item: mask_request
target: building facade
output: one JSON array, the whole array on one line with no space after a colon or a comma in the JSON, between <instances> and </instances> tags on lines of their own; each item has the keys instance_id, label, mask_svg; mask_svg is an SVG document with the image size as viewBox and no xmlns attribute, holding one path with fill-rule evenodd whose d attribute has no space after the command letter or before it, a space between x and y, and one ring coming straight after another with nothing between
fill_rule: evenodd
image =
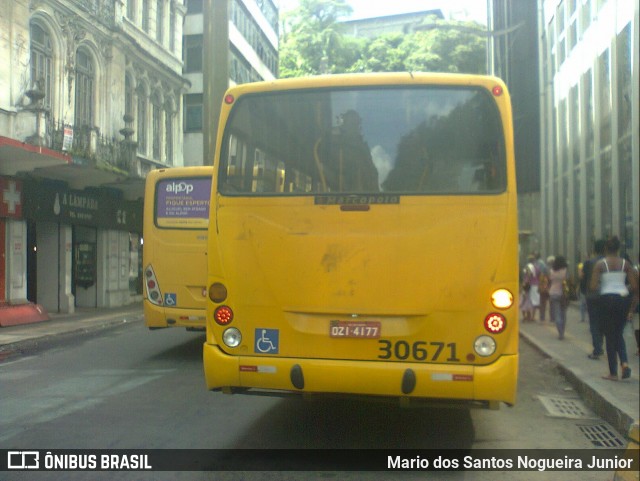
<instances>
[{"instance_id":1,"label":"building facade","mask_svg":"<svg viewBox=\"0 0 640 481\"><path fill-rule=\"evenodd\" d=\"M395 33L409 34L424 28L425 23L431 22L433 18L444 19L444 15L440 9L431 10L378 17L365 18L352 20L348 20L340 22L344 34L352 37L375 38L384 34Z\"/></svg>"},{"instance_id":2,"label":"building facade","mask_svg":"<svg viewBox=\"0 0 640 481\"><path fill-rule=\"evenodd\" d=\"M549 254L565 254L573 268L590 253L595 239L616 235L622 240L624 251L634 262L638 261L640 224L639 219L639 131L639 4L625 0L540 0L538 13L541 93L540 97L541 193L541 230L542 250Z\"/></svg>"},{"instance_id":3,"label":"building facade","mask_svg":"<svg viewBox=\"0 0 640 481\"><path fill-rule=\"evenodd\" d=\"M183 164L182 96L189 84L182 75L182 29L185 7L180 0L4 0L0 12L0 133L0 177L2 204L0 211L0 306L35 301L51 312L73 312L76 307L110 307L128 304L141 298L139 272L144 174L153 168Z\"/></svg>"},{"instance_id":4,"label":"building facade","mask_svg":"<svg viewBox=\"0 0 640 481\"><path fill-rule=\"evenodd\" d=\"M228 9L229 19L229 85L265 80L271 80L277 77L278 67L278 10L272 0L230 0ZM184 74L191 84L184 96L184 165L204 165L203 140L203 56L203 33L204 11L203 0L185 0L186 12L183 43Z\"/></svg>"},{"instance_id":5,"label":"building facade","mask_svg":"<svg viewBox=\"0 0 640 481\"><path fill-rule=\"evenodd\" d=\"M523 262L530 253L540 250L541 225L540 196L540 180L541 164L539 131L540 127L538 60L537 6L536 2L513 0L491 0L488 12L488 72L504 80L509 89L513 110L514 144L518 193L520 241L520 261Z\"/></svg>"}]
</instances>

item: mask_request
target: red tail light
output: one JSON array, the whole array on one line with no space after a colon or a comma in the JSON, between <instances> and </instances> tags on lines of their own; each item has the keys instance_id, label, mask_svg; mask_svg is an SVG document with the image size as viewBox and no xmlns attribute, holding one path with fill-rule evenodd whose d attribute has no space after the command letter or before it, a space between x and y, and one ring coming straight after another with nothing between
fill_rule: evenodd
<instances>
[{"instance_id":1,"label":"red tail light","mask_svg":"<svg viewBox=\"0 0 640 481\"><path fill-rule=\"evenodd\" d=\"M506 319L502 314L498 313L489 313L485 318L484 323L485 329L489 332L493 334L497 334L503 332L506 328Z\"/></svg>"},{"instance_id":2,"label":"red tail light","mask_svg":"<svg viewBox=\"0 0 640 481\"><path fill-rule=\"evenodd\" d=\"M214 312L214 319L216 323L222 326L227 325L232 322L234 315L232 309L228 306L224 305L218 307Z\"/></svg>"},{"instance_id":3,"label":"red tail light","mask_svg":"<svg viewBox=\"0 0 640 481\"><path fill-rule=\"evenodd\" d=\"M157 281L153 268L150 265L145 268L146 285L147 297L150 302L156 305L162 305L162 294Z\"/></svg>"}]
</instances>

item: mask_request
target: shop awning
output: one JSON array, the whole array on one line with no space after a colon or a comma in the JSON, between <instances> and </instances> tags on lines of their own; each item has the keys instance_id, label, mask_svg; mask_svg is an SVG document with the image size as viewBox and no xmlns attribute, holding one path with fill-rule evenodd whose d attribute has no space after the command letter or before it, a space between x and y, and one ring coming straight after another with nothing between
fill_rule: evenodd
<instances>
[{"instance_id":1,"label":"shop awning","mask_svg":"<svg viewBox=\"0 0 640 481\"><path fill-rule=\"evenodd\" d=\"M20 172L27 172L37 168L67 165L72 163L72 158L68 154L45 147L30 144L6 137L0 136L0 175L14 176Z\"/></svg>"}]
</instances>

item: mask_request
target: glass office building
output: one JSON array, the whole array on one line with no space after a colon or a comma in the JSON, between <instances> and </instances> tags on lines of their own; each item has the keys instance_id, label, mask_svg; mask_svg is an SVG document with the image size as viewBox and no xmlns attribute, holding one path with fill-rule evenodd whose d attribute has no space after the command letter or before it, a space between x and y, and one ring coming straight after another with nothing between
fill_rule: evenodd
<instances>
[{"instance_id":1,"label":"glass office building","mask_svg":"<svg viewBox=\"0 0 640 481\"><path fill-rule=\"evenodd\" d=\"M564 254L573 268L590 253L594 239L615 235L621 238L626 253L637 264L639 248L639 137L638 2L626 0L539 0L539 40L541 133L541 249L544 254Z\"/></svg>"}]
</instances>

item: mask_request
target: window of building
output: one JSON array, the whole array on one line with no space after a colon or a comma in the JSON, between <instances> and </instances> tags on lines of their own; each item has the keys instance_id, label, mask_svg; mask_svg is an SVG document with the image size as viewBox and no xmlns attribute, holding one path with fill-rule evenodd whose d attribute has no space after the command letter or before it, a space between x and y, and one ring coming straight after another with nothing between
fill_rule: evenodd
<instances>
[{"instance_id":1,"label":"window of building","mask_svg":"<svg viewBox=\"0 0 640 481\"><path fill-rule=\"evenodd\" d=\"M31 54L31 60L30 64L31 70L31 88L40 90L44 95L42 102L45 107L51 107L52 103L52 66L53 52L51 38L50 34L37 23L31 23L30 28Z\"/></svg>"},{"instance_id":2,"label":"window of building","mask_svg":"<svg viewBox=\"0 0 640 481\"><path fill-rule=\"evenodd\" d=\"M174 117L173 110L171 102L166 102L164 116L165 114L165 160L167 164L172 165L173 163L173 144L174 126L173 128Z\"/></svg>"},{"instance_id":3,"label":"window of building","mask_svg":"<svg viewBox=\"0 0 640 481\"><path fill-rule=\"evenodd\" d=\"M162 131L163 124L162 119L162 107L159 95L156 94L152 99L152 133L153 137L152 142L152 155L154 160L161 160Z\"/></svg>"},{"instance_id":4,"label":"window of building","mask_svg":"<svg viewBox=\"0 0 640 481\"><path fill-rule=\"evenodd\" d=\"M570 136L570 149L572 160L574 166L580 163L580 135L581 131L579 106L578 97L578 86L576 85L569 90L569 105L570 113L569 111L570 118L569 122Z\"/></svg>"},{"instance_id":5,"label":"window of building","mask_svg":"<svg viewBox=\"0 0 640 481\"><path fill-rule=\"evenodd\" d=\"M95 76L92 58L86 50L79 48L76 53L75 99L75 127L93 127L93 116Z\"/></svg>"},{"instance_id":6,"label":"window of building","mask_svg":"<svg viewBox=\"0 0 640 481\"><path fill-rule=\"evenodd\" d=\"M264 15L267 21L274 30L277 35L278 33L278 23L279 17L277 8L273 4L270 0L255 0Z\"/></svg>"},{"instance_id":7,"label":"window of building","mask_svg":"<svg viewBox=\"0 0 640 481\"><path fill-rule=\"evenodd\" d=\"M570 51L576 46L578 38L577 27L577 20L574 18L571 23L567 32L568 40L568 50Z\"/></svg>"},{"instance_id":8,"label":"window of building","mask_svg":"<svg viewBox=\"0 0 640 481\"><path fill-rule=\"evenodd\" d=\"M582 225L581 205L582 207L581 186L581 170L579 166L574 169L573 176L573 206L572 204L574 228L572 239L583 239L581 231ZM581 252L581 247L584 242L575 242L576 256L576 262L572 265L577 265L585 258L585 254L589 253L589 251Z\"/></svg>"},{"instance_id":9,"label":"window of building","mask_svg":"<svg viewBox=\"0 0 640 481\"><path fill-rule=\"evenodd\" d=\"M186 94L184 97L184 132L197 132L202 131L203 119L203 94Z\"/></svg>"},{"instance_id":10,"label":"window of building","mask_svg":"<svg viewBox=\"0 0 640 481\"><path fill-rule=\"evenodd\" d=\"M555 44L556 37L555 36L555 24L552 20L548 26L547 30L548 34L548 46L550 58L550 65L549 74L551 79L557 70L556 61L556 54L557 48Z\"/></svg>"},{"instance_id":11,"label":"window of building","mask_svg":"<svg viewBox=\"0 0 640 481\"><path fill-rule=\"evenodd\" d=\"M561 0L558 4L556 10L556 16L557 32L559 37L563 33L565 26L565 4L564 0Z\"/></svg>"},{"instance_id":12,"label":"window of building","mask_svg":"<svg viewBox=\"0 0 640 481\"><path fill-rule=\"evenodd\" d=\"M596 209L595 198L595 174L594 161L593 158L587 161L586 166L586 174L585 178L586 182L586 230L591 246L596 239L595 220Z\"/></svg>"},{"instance_id":13,"label":"window of building","mask_svg":"<svg viewBox=\"0 0 640 481\"><path fill-rule=\"evenodd\" d=\"M176 12L174 3L172 2L170 7L169 34L170 38L169 39L169 48L172 53L175 53L176 44L175 40L176 34Z\"/></svg>"},{"instance_id":14,"label":"window of building","mask_svg":"<svg viewBox=\"0 0 640 481\"><path fill-rule=\"evenodd\" d=\"M203 11L203 0L187 0L186 2L187 10L186 14L193 14L202 13Z\"/></svg>"},{"instance_id":15,"label":"window of building","mask_svg":"<svg viewBox=\"0 0 640 481\"><path fill-rule=\"evenodd\" d=\"M612 160L611 150L607 150L606 152L603 152L600 158L601 180L601 199L602 233L606 236L613 235L613 203L612 199L613 195Z\"/></svg>"},{"instance_id":16,"label":"window of building","mask_svg":"<svg viewBox=\"0 0 640 481\"><path fill-rule=\"evenodd\" d=\"M570 250L574 247L569 245L569 239L571 230L570 215L570 193L568 175L562 175L562 186L561 201L562 203L559 207L560 216L558 214L558 228L560 235L561 248L556 252L563 252L570 260L572 259L569 255Z\"/></svg>"},{"instance_id":17,"label":"window of building","mask_svg":"<svg viewBox=\"0 0 640 481\"><path fill-rule=\"evenodd\" d=\"M156 7L156 40L161 44L163 43L164 35L164 0L157 0Z\"/></svg>"},{"instance_id":18,"label":"window of building","mask_svg":"<svg viewBox=\"0 0 640 481\"><path fill-rule=\"evenodd\" d=\"M632 98L633 94L632 89L632 45L631 24L629 23L618 35L616 40L617 56L616 68L617 72L617 96L618 126L619 138L631 132L632 102Z\"/></svg>"},{"instance_id":19,"label":"window of building","mask_svg":"<svg viewBox=\"0 0 640 481\"><path fill-rule=\"evenodd\" d=\"M132 81L129 75L125 75L125 114L128 115L133 116L134 94Z\"/></svg>"},{"instance_id":20,"label":"window of building","mask_svg":"<svg viewBox=\"0 0 640 481\"><path fill-rule=\"evenodd\" d=\"M552 199L551 204L551 212L549 212L549 216L551 229L550 235L551 243L551 247L550 252L563 252L559 246L560 233L565 229L565 225L561 225L562 221L558 212L560 212L560 187L558 178L554 178L551 187L551 195Z\"/></svg>"},{"instance_id":21,"label":"window of building","mask_svg":"<svg viewBox=\"0 0 640 481\"><path fill-rule=\"evenodd\" d=\"M589 27L591 23L591 0L582 0L580 7L580 11L579 16L580 14L579 33L581 39L584 34Z\"/></svg>"},{"instance_id":22,"label":"window of building","mask_svg":"<svg viewBox=\"0 0 640 481\"><path fill-rule=\"evenodd\" d=\"M633 196L634 184L637 185L637 181L633 175L632 130L633 67L632 24L628 23L616 38L616 45L617 53L616 57L617 99L618 137L617 145L619 172L619 200L620 220L621 224L617 230L622 233L629 247L638 227L633 225L633 217L634 205Z\"/></svg>"},{"instance_id":23,"label":"window of building","mask_svg":"<svg viewBox=\"0 0 640 481\"><path fill-rule=\"evenodd\" d=\"M147 99L146 92L143 86L140 84L136 92L137 96L137 131L138 153L145 156L147 152L147 108L148 104Z\"/></svg>"},{"instance_id":24,"label":"window of building","mask_svg":"<svg viewBox=\"0 0 640 481\"><path fill-rule=\"evenodd\" d=\"M611 145L611 85L610 62L610 51L606 49L598 58L597 72L599 81L596 87L599 94L599 110L598 121L600 128L600 145L601 149Z\"/></svg>"},{"instance_id":25,"label":"window of building","mask_svg":"<svg viewBox=\"0 0 640 481\"><path fill-rule=\"evenodd\" d=\"M558 70L563 63L564 63L566 56L566 36L564 34L559 38L558 49L557 47L557 52Z\"/></svg>"},{"instance_id":26,"label":"window of building","mask_svg":"<svg viewBox=\"0 0 640 481\"><path fill-rule=\"evenodd\" d=\"M566 172L566 168L568 161L567 122L567 104L566 99L562 99L559 103L557 109L558 120L557 125L558 132L557 137L557 148L558 154L557 161L553 167L553 178L557 178L562 173Z\"/></svg>"},{"instance_id":27,"label":"window of building","mask_svg":"<svg viewBox=\"0 0 640 481\"><path fill-rule=\"evenodd\" d=\"M586 154L588 159L592 159L594 155L594 146L593 113L593 82L592 71L590 69L582 75L582 87L584 91L582 102L584 106L584 133Z\"/></svg>"},{"instance_id":28,"label":"window of building","mask_svg":"<svg viewBox=\"0 0 640 481\"><path fill-rule=\"evenodd\" d=\"M620 220L621 224L617 231L623 233L623 237L627 243L631 243L634 236L633 214L634 208L633 194L634 184L637 185L637 179L634 179L633 174L632 145L631 136L627 136L618 142L619 176L619 198Z\"/></svg>"},{"instance_id":29,"label":"window of building","mask_svg":"<svg viewBox=\"0 0 640 481\"><path fill-rule=\"evenodd\" d=\"M149 0L142 0L142 28L145 32L149 33L149 9L150 5L149 4Z\"/></svg>"},{"instance_id":30,"label":"window of building","mask_svg":"<svg viewBox=\"0 0 640 481\"><path fill-rule=\"evenodd\" d=\"M244 6L239 3L234 1L231 5L230 19L244 38L250 45L259 57L262 62L275 74L276 73L278 53L264 34L253 17ZM252 76L247 77L252 79Z\"/></svg>"},{"instance_id":31,"label":"window of building","mask_svg":"<svg viewBox=\"0 0 640 481\"><path fill-rule=\"evenodd\" d=\"M127 17L133 22L135 22L137 16L136 14L137 0L127 0Z\"/></svg>"},{"instance_id":32,"label":"window of building","mask_svg":"<svg viewBox=\"0 0 640 481\"><path fill-rule=\"evenodd\" d=\"M203 72L203 35L186 35L184 38L183 59L184 63L184 72L188 73Z\"/></svg>"}]
</instances>

